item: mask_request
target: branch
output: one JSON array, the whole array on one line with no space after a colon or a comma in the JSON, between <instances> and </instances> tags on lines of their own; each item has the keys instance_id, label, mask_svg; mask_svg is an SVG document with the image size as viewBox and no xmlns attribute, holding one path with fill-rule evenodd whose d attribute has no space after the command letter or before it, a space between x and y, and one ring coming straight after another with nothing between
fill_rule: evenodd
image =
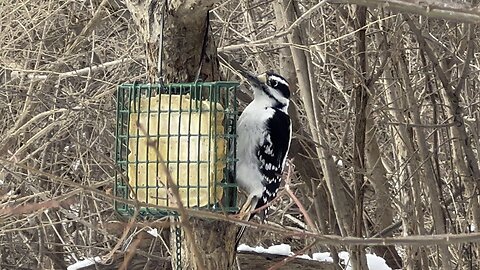
<instances>
[{"instance_id":1,"label":"branch","mask_svg":"<svg viewBox=\"0 0 480 270\"><path fill-rule=\"evenodd\" d=\"M449 80L447 76L442 68L438 59L431 47L428 44L423 36L421 31L410 18L408 15L404 15L405 20L416 37L419 44L421 50L425 51L425 52L432 63L436 72L438 77L446 91L448 92L452 90L449 84Z\"/></svg>"},{"instance_id":2,"label":"branch","mask_svg":"<svg viewBox=\"0 0 480 270\"><path fill-rule=\"evenodd\" d=\"M422 15L431 18L470 23L480 23L480 9L471 5L462 3L448 2L440 0L328 0L329 3L334 4L354 4L376 8L383 7L397 12Z\"/></svg>"},{"instance_id":3,"label":"branch","mask_svg":"<svg viewBox=\"0 0 480 270\"><path fill-rule=\"evenodd\" d=\"M17 78L23 76L27 75L28 78L35 81L38 80L45 80L49 78L47 74L54 74L58 75L59 79L62 79L75 76L82 76L88 74L89 72L93 72L111 67L117 65L134 61L138 60L134 58L121 58L123 59L116 60L101 64L89 66L84 68L62 73L58 73L50 71L32 70L22 70L11 68L4 66L3 68L12 70L12 77ZM41 74L34 74L39 73Z\"/></svg>"},{"instance_id":4,"label":"branch","mask_svg":"<svg viewBox=\"0 0 480 270\"><path fill-rule=\"evenodd\" d=\"M432 246L442 244L475 243L480 242L480 233L439 234L435 235L415 235L396 237L379 238L345 237L334 235L322 235L306 231L302 229L276 227L272 225L255 223L232 218L221 213L216 213L203 210L185 208L184 211L190 216L226 221L246 226L276 233L282 235L287 235L294 238L301 239L316 239L318 244L330 244L335 246L350 245L360 245L364 246L379 245L391 245L396 244L410 246ZM0 165L12 165L25 170L34 175L40 175L45 177L47 181L64 184L71 187L100 196L106 200L115 200L121 203L132 204L131 200L115 196L97 189L97 186L87 186L55 175L26 165L14 162L0 157ZM138 206L149 207L158 207L157 205L140 202L138 202ZM181 210L177 207L161 207L167 210L176 211Z\"/></svg>"},{"instance_id":5,"label":"branch","mask_svg":"<svg viewBox=\"0 0 480 270\"><path fill-rule=\"evenodd\" d=\"M65 54L68 55L73 52L77 51L80 46L93 31L102 21L105 17L105 12L104 7L110 2L107 0L103 0L98 7L95 12L93 16L87 24L82 30L80 34L78 35L77 36L73 43L68 47Z\"/></svg>"},{"instance_id":6,"label":"branch","mask_svg":"<svg viewBox=\"0 0 480 270\"><path fill-rule=\"evenodd\" d=\"M278 33L274 35L257 40L250 42L249 45L255 45L253 44L261 45L270 44L270 40L282 37L290 33L295 29L304 21L307 19L309 19L312 13L321 7L327 2L326 0L322 0L304 13L298 18L285 30ZM244 44L235 44L237 45L232 45L217 49L220 52L233 50L237 50L242 48L246 45Z\"/></svg>"}]
</instances>

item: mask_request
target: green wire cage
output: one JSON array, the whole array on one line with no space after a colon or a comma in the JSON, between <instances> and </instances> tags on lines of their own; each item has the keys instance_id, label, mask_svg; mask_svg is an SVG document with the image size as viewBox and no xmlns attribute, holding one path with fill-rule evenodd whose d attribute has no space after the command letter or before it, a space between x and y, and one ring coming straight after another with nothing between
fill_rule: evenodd
<instances>
[{"instance_id":1,"label":"green wire cage","mask_svg":"<svg viewBox=\"0 0 480 270\"><path fill-rule=\"evenodd\" d=\"M176 213L170 209L179 206L172 195L167 176L170 176L177 188L184 207L206 209L214 211L237 212L237 187L234 181L236 156L235 158L236 123L238 114L236 96L239 84L235 82L196 82L161 85L157 84L124 84L118 87L117 94L116 143L116 162L118 166L114 191L116 196L133 202L115 201L115 209L121 216L130 217L135 213L135 201L146 203L149 207L140 207L139 216L146 218L157 218Z\"/></svg>"}]
</instances>

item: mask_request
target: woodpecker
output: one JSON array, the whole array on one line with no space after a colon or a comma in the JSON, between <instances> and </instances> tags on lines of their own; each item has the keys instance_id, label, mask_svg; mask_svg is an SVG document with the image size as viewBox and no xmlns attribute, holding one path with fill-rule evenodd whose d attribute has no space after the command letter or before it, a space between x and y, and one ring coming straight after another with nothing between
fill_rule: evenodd
<instances>
[{"instance_id":1,"label":"woodpecker","mask_svg":"<svg viewBox=\"0 0 480 270\"><path fill-rule=\"evenodd\" d=\"M240 211L240 215L246 215L248 221L255 215L250 212L263 206L275 198L279 190L282 174L291 140L291 122L288 113L288 108L290 95L289 84L282 76L269 71L257 77L247 72L240 71L250 84L254 94L254 99L244 110L237 122L237 150L236 181L240 189L248 194L247 200ZM237 235L237 244L243 234L245 227L242 227ZM262 213L262 218L266 217L266 208Z\"/></svg>"}]
</instances>

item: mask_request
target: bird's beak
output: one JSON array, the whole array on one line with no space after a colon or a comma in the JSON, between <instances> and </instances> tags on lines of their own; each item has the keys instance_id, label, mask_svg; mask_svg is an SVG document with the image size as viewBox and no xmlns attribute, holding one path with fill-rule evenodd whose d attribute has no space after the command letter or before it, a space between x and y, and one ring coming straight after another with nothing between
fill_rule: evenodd
<instances>
[{"instance_id":1,"label":"bird's beak","mask_svg":"<svg viewBox=\"0 0 480 270\"><path fill-rule=\"evenodd\" d=\"M242 76L246 78L251 85L255 87L259 87L266 82L266 74L263 74L259 76L258 77L246 71L242 70L238 70L238 71Z\"/></svg>"},{"instance_id":2,"label":"bird's beak","mask_svg":"<svg viewBox=\"0 0 480 270\"><path fill-rule=\"evenodd\" d=\"M258 76L257 77L257 78L261 83L266 84L267 80L267 75L268 74L264 73Z\"/></svg>"}]
</instances>

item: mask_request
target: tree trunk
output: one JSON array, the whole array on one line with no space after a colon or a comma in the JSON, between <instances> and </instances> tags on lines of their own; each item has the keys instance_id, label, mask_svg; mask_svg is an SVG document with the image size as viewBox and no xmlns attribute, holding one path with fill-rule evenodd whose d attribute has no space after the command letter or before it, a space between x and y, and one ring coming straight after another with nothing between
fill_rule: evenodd
<instances>
[{"instance_id":1,"label":"tree trunk","mask_svg":"<svg viewBox=\"0 0 480 270\"><path fill-rule=\"evenodd\" d=\"M451 142L455 144L454 151L455 162L465 162L465 167L462 165L459 166L460 173L465 173L463 179L467 188L466 193L470 201L471 207L478 205L478 188L477 183L480 178L480 169L468 135L466 129L462 107L460 105L460 95L462 90L464 90L465 82L470 71L470 63L474 57L474 51L476 46L474 42L476 25L469 25L464 28L464 33L467 37L466 44L463 48L466 54L462 69L455 87L454 80L449 70L450 66L450 59L447 58L440 63L439 58L427 43L420 30L408 16L404 15L407 23L412 31L415 35L422 51L432 63L435 71L443 87L440 92L449 108L449 113L453 118L454 124L450 130L454 138L458 139ZM474 223L478 223L478 206L473 212ZM479 246L475 247L477 254L480 253ZM457 157L463 153L459 152L463 152L464 157ZM462 171L466 167L469 171ZM477 259L476 263L479 263Z\"/></svg>"},{"instance_id":2,"label":"tree trunk","mask_svg":"<svg viewBox=\"0 0 480 270\"><path fill-rule=\"evenodd\" d=\"M354 183L354 201L355 205L353 229L353 235L357 237L363 237L363 210L364 188L365 160L365 144L366 122L366 112L368 101L370 97L368 91L369 83L367 78L366 41L366 30L364 27L366 24L366 17L367 7L357 7L356 14L355 26L358 31L356 31L356 45L358 57L356 63L357 70L359 71L359 79L354 90L355 112L354 137L353 144ZM360 246L351 246L352 262L357 264L353 265L353 269L367 269L367 265L364 248Z\"/></svg>"},{"instance_id":3,"label":"tree trunk","mask_svg":"<svg viewBox=\"0 0 480 270\"><path fill-rule=\"evenodd\" d=\"M172 258L172 269L200 269L196 262L197 260L191 249L192 244L198 247L200 259L200 261L207 270L226 269L233 269L235 254L235 241L237 232L237 228L234 224L222 221L210 220L192 217L188 220L192 226L193 237L194 243L188 243L188 239L185 235L185 231L180 226L180 238L177 238L178 231L176 231L179 227L175 226L171 226L171 233L170 242ZM180 245L178 245L178 240L180 240ZM180 258L180 263L176 260Z\"/></svg>"},{"instance_id":4,"label":"tree trunk","mask_svg":"<svg viewBox=\"0 0 480 270\"><path fill-rule=\"evenodd\" d=\"M433 219L433 225L437 234L446 234L446 229L443 211L440 204L441 200L440 196L440 192L434 176L433 164L431 163L430 152L427 145L427 137L424 132L423 127L415 128L415 134L418 140L419 159L423 168L421 175L422 181L429 196L429 203ZM421 120L420 112L418 108L418 102L415 97L408 74L407 65L405 62L404 57L400 56L397 62L399 66L400 75L402 78L406 93L410 113L410 117L415 125L421 125ZM445 269L451 269L452 267L450 262L451 256L447 245L440 245L439 248L441 255L442 264Z\"/></svg>"},{"instance_id":5,"label":"tree trunk","mask_svg":"<svg viewBox=\"0 0 480 270\"><path fill-rule=\"evenodd\" d=\"M313 141L317 143L315 147L316 153L320 163L332 202L335 214L342 236L353 236L353 215L349 210L353 208L352 202L348 200L348 196L343 186L338 184L342 181L333 159L333 155L327 141L326 125L320 112L319 100L316 91L313 90L319 87L313 79L311 66L308 61L311 61L309 52L306 52L296 46L290 46L292 56L298 82L300 96L304 107L310 132L312 136ZM291 25L298 17L294 2L286 0L279 0L285 25ZM290 44L304 44L305 37L300 29L295 28L286 36ZM365 252L361 252L356 256L352 256L352 266L360 265L366 266ZM356 259L361 259L358 264Z\"/></svg>"},{"instance_id":6,"label":"tree trunk","mask_svg":"<svg viewBox=\"0 0 480 270\"><path fill-rule=\"evenodd\" d=\"M408 235L412 233L420 235L425 234L423 211L424 205L421 198L418 175L414 173L416 167L413 163L415 158L413 156L414 152L409 129L404 125L392 127L394 151L396 153L394 170L399 172L394 175L397 187L404 185L401 189L401 208L403 212L401 215L403 222L403 231L404 235ZM407 118L403 112L407 106L402 94L395 77L392 65L387 64L385 74L384 85L387 101L393 109L391 111L391 118L400 123L406 123ZM406 247L406 257L411 259L406 261L405 269L425 269L428 265L428 259L422 247L418 248L410 247Z\"/></svg>"},{"instance_id":7,"label":"tree trunk","mask_svg":"<svg viewBox=\"0 0 480 270\"><path fill-rule=\"evenodd\" d=\"M326 224L328 219L328 215L325 210L331 208L326 197L328 192L323 185L318 185L318 180L322 178L319 166L312 158L307 158L312 155L308 151L308 149L315 149L315 145L312 140L301 139L296 136L293 136L289 153L289 158L293 158L294 165L302 180L311 182L306 185L314 195L313 202L317 223L321 233L326 234L332 233L328 229ZM279 49L279 58L280 68L282 75L289 82L292 93L296 92L293 87L298 83L295 71L295 67L290 48L286 47ZM308 129L302 125L299 112L301 110L295 105L301 102L299 95L295 95L291 98L295 101L289 105L289 113L292 123L292 134L299 134L309 138L312 136L308 133ZM284 15L284 11L286 3L282 1L276 1L272 3L274 9L277 29L282 31L287 27ZM327 245L335 264L339 263L337 248L332 245ZM285 36L278 38L283 42L288 42Z\"/></svg>"},{"instance_id":8,"label":"tree trunk","mask_svg":"<svg viewBox=\"0 0 480 270\"><path fill-rule=\"evenodd\" d=\"M162 63L163 77L164 82L192 82L197 80L206 81L214 81L220 79L216 48L210 31L208 12L215 2L214 0L204 1L197 0L183 1L168 1L168 6L162 8L163 2L152 0L144 0L140 1L127 1L127 5L146 45L147 67L149 82L158 81L158 52L161 30L161 11L164 10L163 51ZM172 265L173 269L231 269L235 258L234 243L237 229L235 224L222 221L214 221L191 217L182 221L181 224L188 222L191 226L192 237L185 237L186 233L181 225L178 230L172 229L171 242ZM177 263L177 258L180 258L180 263ZM171 229L176 227L172 224Z\"/></svg>"}]
</instances>

